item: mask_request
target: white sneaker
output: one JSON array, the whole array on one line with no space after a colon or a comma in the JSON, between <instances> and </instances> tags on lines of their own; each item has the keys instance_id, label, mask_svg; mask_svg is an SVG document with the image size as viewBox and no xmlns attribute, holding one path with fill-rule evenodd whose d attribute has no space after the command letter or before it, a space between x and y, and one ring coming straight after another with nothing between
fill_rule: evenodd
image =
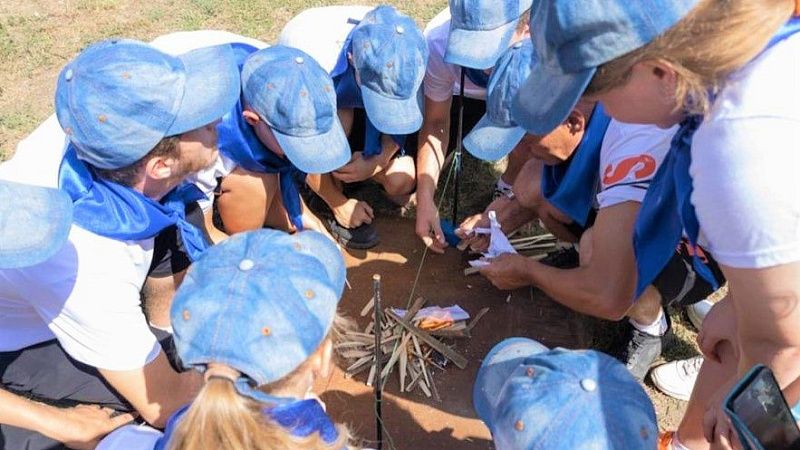
<instances>
[{"instance_id":1,"label":"white sneaker","mask_svg":"<svg viewBox=\"0 0 800 450\"><path fill-rule=\"evenodd\" d=\"M650 376L653 383L658 389L667 395L674 398L685 401L689 400L694 385L701 366L703 362L703 356L697 356L692 358L670 362L657 367L651 371Z\"/></svg>"},{"instance_id":2,"label":"white sneaker","mask_svg":"<svg viewBox=\"0 0 800 450\"><path fill-rule=\"evenodd\" d=\"M689 319L695 328L699 331L701 327L703 321L706 316L714 304L709 299L704 299L687 307L686 311Z\"/></svg>"}]
</instances>

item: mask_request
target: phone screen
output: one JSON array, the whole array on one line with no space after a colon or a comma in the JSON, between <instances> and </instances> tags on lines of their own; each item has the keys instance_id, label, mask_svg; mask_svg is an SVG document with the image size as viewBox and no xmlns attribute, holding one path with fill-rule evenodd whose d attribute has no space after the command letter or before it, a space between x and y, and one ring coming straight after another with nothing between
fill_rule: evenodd
<instances>
[{"instance_id":1,"label":"phone screen","mask_svg":"<svg viewBox=\"0 0 800 450\"><path fill-rule=\"evenodd\" d=\"M800 431L774 377L769 369L762 367L739 392L732 400L730 405L732 410L747 427L752 434L766 450L779 450L800 449Z\"/></svg>"}]
</instances>

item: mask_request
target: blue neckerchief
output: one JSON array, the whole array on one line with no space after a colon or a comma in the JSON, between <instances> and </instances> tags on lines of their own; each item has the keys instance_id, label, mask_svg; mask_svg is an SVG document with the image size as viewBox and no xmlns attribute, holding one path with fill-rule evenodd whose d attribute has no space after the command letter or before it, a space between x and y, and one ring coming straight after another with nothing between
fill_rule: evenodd
<instances>
[{"instance_id":1,"label":"blue neckerchief","mask_svg":"<svg viewBox=\"0 0 800 450\"><path fill-rule=\"evenodd\" d=\"M711 271L700 259L697 251L700 225L690 198L693 191L692 179L689 170L691 163L691 147L694 134L704 120L702 116L690 116L683 121L671 142L671 148L653 179L643 201L634 230L634 249L636 257L638 274L636 292L636 299L640 296L646 287L652 283L673 255L684 231L690 244L694 248L693 265L695 271L713 286L714 290L718 288L718 282ZM795 17L785 24L771 40L761 53L779 42L800 31L800 18Z\"/></svg>"},{"instance_id":2,"label":"blue neckerchief","mask_svg":"<svg viewBox=\"0 0 800 450\"><path fill-rule=\"evenodd\" d=\"M481 88L486 89L488 86L490 75L483 70L472 68L462 67L465 72L465 76L475 85Z\"/></svg>"},{"instance_id":3,"label":"blue neckerchief","mask_svg":"<svg viewBox=\"0 0 800 450\"><path fill-rule=\"evenodd\" d=\"M225 115L217 126L218 136L218 145L220 152L240 166L249 171L257 173L278 173L283 204L292 223L298 231L303 230L302 215L302 207L299 184L305 182L306 174L297 168L287 158L282 158L266 147L258 137L252 127L245 120L242 114L243 110L243 103L240 99L233 111Z\"/></svg>"},{"instance_id":4,"label":"blue neckerchief","mask_svg":"<svg viewBox=\"0 0 800 450\"><path fill-rule=\"evenodd\" d=\"M323 441L330 444L339 439L338 431L317 400L311 399L307 400L300 400L277 406L263 409L263 414L271 419L282 427L290 431L293 436L304 438L318 432ZM165 450L176 429L191 405L187 404L176 411L168 420L163 434L155 444L154 450Z\"/></svg>"},{"instance_id":5,"label":"blue neckerchief","mask_svg":"<svg viewBox=\"0 0 800 450\"><path fill-rule=\"evenodd\" d=\"M59 171L59 187L73 199L73 222L80 227L99 235L110 238L125 241L139 240L152 238L168 226L177 225L187 253L192 260L197 260L210 245L202 231L185 220L185 207L190 204L206 197L194 184L188 183L174 189L159 203L132 189L98 177L94 169L79 159L74 147L70 144L65 153Z\"/></svg>"},{"instance_id":6,"label":"blue neckerchief","mask_svg":"<svg viewBox=\"0 0 800 450\"><path fill-rule=\"evenodd\" d=\"M364 109L361 91L356 81L355 72L347 56L352 46L352 34L356 27L354 27L347 36L334 68L330 72L336 92L338 108L353 108ZM365 113L366 120L365 129L363 157L368 158L381 154L382 150L381 133L372 123ZM389 135L400 148L401 155L406 153L404 148L406 135ZM359 23L352 19L348 19L350 23Z\"/></svg>"},{"instance_id":7,"label":"blue neckerchief","mask_svg":"<svg viewBox=\"0 0 800 450\"><path fill-rule=\"evenodd\" d=\"M585 226L592 207L599 175L600 153L602 142L611 119L606 113L602 105L598 103L595 107L580 145L568 161L554 166L546 165L543 169L541 185L543 196L552 204L579 224Z\"/></svg>"}]
</instances>

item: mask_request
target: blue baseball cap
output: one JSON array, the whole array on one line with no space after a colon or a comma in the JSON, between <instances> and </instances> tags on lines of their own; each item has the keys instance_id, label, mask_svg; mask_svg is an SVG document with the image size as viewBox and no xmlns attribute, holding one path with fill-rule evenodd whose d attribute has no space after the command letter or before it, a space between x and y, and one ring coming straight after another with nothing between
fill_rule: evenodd
<instances>
[{"instance_id":1,"label":"blue baseball cap","mask_svg":"<svg viewBox=\"0 0 800 450\"><path fill-rule=\"evenodd\" d=\"M7 181L0 181L0 269L22 268L35 265L47 260L60 250L68 237L72 222L72 202L69 196L64 192L54 189L28 185Z\"/></svg>"},{"instance_id":2,"label":"blue baseball cap","mask_svg":"<svg viewBox=\"0 0 800 450\"><path fill-rule=\"evenodd\" d=\"M222 45L195 50L176 57L168 55L143 42L131 40L107 40L95 44L86 49L62 69L57 82L55 101L56 112L60 125L76 148L79 158L101 169L115 169L125 167L139 160L152 150L162 138L178 135L208 124L222 117L235 105L240 93L238 69L230 45Z\"/></svg>"},{"instance_id":3,"label":"blue baseball cap","mask_svg":"<svg viewBox=\"0 0 800 450\"><path fill-rule=\"evenodd\" d=\"M448 63L470 68L485 69L492 67L502 52L506 50L518 24L520 17L531 8L533 0L449 0L449 7L451 18L449 35L444 59Z\"/></svg>"},{"instance_id":4,"label":"blue baseball cap","mask_svg":"<svg viewBox=\"0 0 800 450\"><path fill-rule=\"evenodd\" d=\"M382 5L368 12L353 30L351 35L353 64L358 74L364 106L369 119L379 131L386 134L403 135L415 132L422 126L422 97L421 86L425 73L429 53L425 39L415 22L409 17L399 13L391 6Z\"/></svg>"},{"instance_id":5,"label":"blue baseball cap","mask_svg":"<svg viewBox=\"0 0 800 450\"><path fill-rule=\"evenodd\" d=\"M277 381L292 372L314 353L327 336L333 322L345 282L345 263L336 245L322 234L312 231L304 231L292 235L274 230L261 229L237 234L212 247L191 267L176 294L171 309L171 319L177 351L184 365L203 372L211 362L228 365L243 374L236 385L242 394L260 399L255 387Z\"/></svg>"},{"instance_id":6,"label":"blue baseball cap","mask_svg":"<svg viewBox=\"0 0 800 450\"><path fill-rule=\"evenodd\" d=\"M310 56L299 49L278 45L263 49L251 54L245 62L241 73L243 96L250 107L271 127L276 139L294 166L307 173L328 173L341 167L349 161L351 154L349 144L337 114L336 95L332 80L326 71Z\"/></svg>"},{"instance_id":7,"label":"blue baseball cap","mask_svg":"<svg viewBox=\"0 0 800 450\"><path fill-rule=\"evenodd\" d=\"M471 154L480 159L492 161L500 159L512 151L516 145L520 142L526 133L524 129L516 124L511 116L511 103L517 91L531 72L531 60L533 52L532 43L528 40L516 43L506 50L498 60L490 77L487 89L487 100L486 113L464 139L463 145Z\"/></svg>"},{"instance_id":8,"label":"blue baseball cap","mask_svg":"<svg viewBox=\"0 0 800 450\"><path fill-rule=\"evenodd\" d=\"M647 449L651 450L657 447L658 431L655 412L648 396L623 365L611 357L593 350L548 349L539 343L528 338L510 338L499 343L487 355L479 370L473 392L473 403L478 416L486 423L492 434L495 446L499 450L540 449Z\"/></svg>"},{"instance_id":9,"label":"blue baseball cap","mask_svg":"<svg viewBox=\"0 0 800 450\"><path fill-rule=\"evenodd\" d=\"M538 1L531 12L531 38L535 49L537 66L526 82L520 89L513 103L513 114L517 122L533 134L546 135L567 118L591 81L598 67L647 44L673 26L691 10L698 0L584 0L579 2L559 1Z\"/></svg>"}]
</instances>

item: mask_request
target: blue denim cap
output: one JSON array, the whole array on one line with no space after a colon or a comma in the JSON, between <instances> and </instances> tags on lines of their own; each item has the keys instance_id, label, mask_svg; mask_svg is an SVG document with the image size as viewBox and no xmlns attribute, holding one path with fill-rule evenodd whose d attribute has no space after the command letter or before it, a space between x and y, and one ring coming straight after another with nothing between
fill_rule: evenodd
<instances>
[{"instance_id":1,"label":"blue denim cap","mask_svg":"<svg viewBox=\"0 0 800 450\"><path fill-rule=\"evenodd\" d=\"M449 0L449 7L451 18L449 35L444 60L448 63L470 68L487 69L493 66L504 50L506 50L522 15L531 8L533 0Z\"/></svg>"},{"instance_id":2,"label":"blue denim cap","mask_svg":"<svg viewBox=\"0 0 800 450\"><path fill-rule=\"evenodd\" d=\"M471 154L480 159L492 161L500 159L512 151L525 135L526 131L515 123L511 115L511 103L517 91L531 73L532 43L528 40L516 43L506 50L497 61L491 74L487 88L487 100L486 113L464 139L463 145Z\"/></svg>"},{"instance_id":3,"label":"blue denim cap","mask_svg":"<svg viewBox=\"0 0 800 450\"><path fill-rule=\"evenodd\" d=\"M655 412L648 396L623 365L610 356L591 350L548 349L536 341L525 338L509 338L497 344L485 358L478 373L473 393L473 403L478 416L486 423L492 434L495 447L499 450L542 449L554 450L593 449L656 449L658 434Z\"/></svg>"},{"instance_id":4,"label":"blue denim cap","mask_svg":"<svg viewBox=\"0 0 800 450\"><path fill-rule=\"evenodd\" d=\"M211 362L228 365L244 374L237 386L244 384L258 386L277 381L292 372L314 353L329 333L345 283L345 263L336 245L322 234L312 231L304 231L292 235L274 230L261 229L237 234L212 247L191 267L176 294L171 309L171 319L176 347L183 364L203 372Z\"/></svg>"},{"instance_id":5,"label":"blue denim cap","mask_svg":"<svg viewBox=\"0 0 800 450\"><path fill-rule=\"evenodd\" d=\"M307 173L328 173L345 165L350 159L351 153L347 139L337 114L336 95L332 80L326 71L310 56L298 49L277 45L260 50L250 55L243 66L241 75L243 96L248 105L271 127L276 139L294 166Z\"/></svg>"},{"instance_id":6,"label":"blue denim cap","mask_svg":"<svg viewBox=\"0 0 800 450\"><path fill-rule=\"evenodd\" d=\"M358 75L365 109L369 119L379 131L385 134L403 135L415 132L422 126L422 97L421 86L425 73L429 53L425 39L413 19L399 13L391 6L383 5L369 11L352 31L352 52L353 64Z\"/></svg>"},{"instance_id":7,"label":"blue denim cap","mask_svg":"<svg viewBox=\"0 0 800 450\"><path fill-rule=\"evenodd\" d=\"M58 190L6 181L0 181L0 269L22 268L35 265L47 260L60 250L68 237L72 222L72 201L66 193Z\"/></svg>"},{"instance_id":8,"label":"blue denim cap","mask_svg":"<svg viewBox=\"0 0 800 450\"><path fill-rule=\"evenodd\" d=\"M645 45L673 26L691 10L698 0L583 0L579 1L540 1L533 7L531 18L531 36L534 46L536 67L527 81L520 89L513 103L513 113L517 122L533 134L546 135L567 118L591 81L598 67Z\"/></svg>"},{"instance_id":9,"label":"blue denim cap","mask_svg":"<svg viewBox=\"0 0 800 450\"><path fill-rule=\"evenodd\" d=\"M233 53L229 44L195 50L176 57L170 56L142 42L130 40L108 40L90 46L64 67L58 77L55 100L56 112L60 125L76 148L80 159L102 169L116 169L128 166L145 156L164 138L181 134L211 123L220 118L235 105L240 93L239 75Z\"/></svg>"}]
</instances>

